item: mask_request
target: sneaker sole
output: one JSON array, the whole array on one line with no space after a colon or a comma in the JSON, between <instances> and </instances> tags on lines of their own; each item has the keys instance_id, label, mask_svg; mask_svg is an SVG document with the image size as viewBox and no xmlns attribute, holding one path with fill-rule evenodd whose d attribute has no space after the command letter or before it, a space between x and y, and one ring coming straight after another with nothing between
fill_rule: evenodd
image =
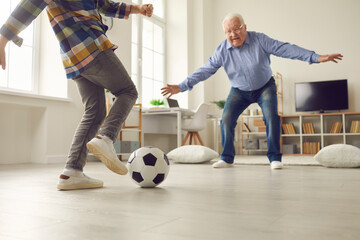
<instances>
[{"instance_id":1,"label":"sneaker sole","mask_svg":"<svg viewBox=\"0 0 360 240\"><path fill-rule=\"evenodd\" d=\"M80 184L68 185L64 185L58 184L57 187L60 190L71 190L84 189L101 188L103 187L103 183L91 183L87 184Z\"/></svg>"},{"instance_id":2,"label":"sneaker sole","mask_svg":"<svg viewBox=\"0 0 360 240\"><path fill-rule=\"evenodd\" d=\"M105 166L112 171L120 175L126 175L128 172L128 170L125 165L123 165L118 159L118 163L115 163L110 157L106 156L102 150L102 149L97 147L96 145L90 142L86 145L90 152L95 155L98 159L100 159Z\"/></svg>"},{"instance_id":3,"label":"sneaker sole","mask_svg":"<svg viewBox=\"0 0 360 240\"><path fill-rule=\"evenodd\" d=\"M283 168L282 166L280 167L271 167L272 170L279 170Z\"/></svg>"},{"instance_id":4,"label":"sneaker sole","mask_svg":"<svg viewBox=\"0 0 360 240\"><path fill-rule=\"evenodd\" d=\"M214 165L211 167L216 168L230 168L234 167L232 163L231 165L227 166L214 166Z\"/></svg>"}]
</instances>

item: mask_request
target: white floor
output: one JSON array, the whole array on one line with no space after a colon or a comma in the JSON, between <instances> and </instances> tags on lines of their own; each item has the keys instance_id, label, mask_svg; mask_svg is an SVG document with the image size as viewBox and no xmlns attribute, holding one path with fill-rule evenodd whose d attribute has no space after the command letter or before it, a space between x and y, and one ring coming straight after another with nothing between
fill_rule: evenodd
<instances>
[{"instance_id":1,"label":"white floor","mask_svg":"<svg viewBox=\"0 0 360 240\"><path fill-rule=\"evenodd\" d=\"M160 187L152 189L141 189L126 176L120 176L112 173L101 164L91 162L84 168L88 175L101 179L106 183L104 188L95 190L63 191L56 190L57 177L64 164L40 165L34 164L12 165L0 165L0 240L31 239L38 240L77 239L100 240L122 239L145 240L222 240L226 239L293 240L328 240L359 239L360 233L360 169L330 169L319 166L287 165L285 169L273 171L265 164L254 165L239 163L230 169L213 169L210 164L191 165L179 164L172 164L168 178Z\"/></svg>"},{"instance_id":2,"label":"white floor","mask_svg":"<svg viewBox=\"0 0 360 240\"><path fill-rule=\"evenodd\" d=\"M306 165L319 166L320 164L315 160L313 156L306 155L299 157L301 156L291 155L285 155L282 157L282 161L285 166L292 165L290 166L301 165ZM269 160L263 155L237 155L235 158L235 164L239 164L239 165L243 164L248 165L267 165L269 164Z\"/></svg>"}]
</instances>

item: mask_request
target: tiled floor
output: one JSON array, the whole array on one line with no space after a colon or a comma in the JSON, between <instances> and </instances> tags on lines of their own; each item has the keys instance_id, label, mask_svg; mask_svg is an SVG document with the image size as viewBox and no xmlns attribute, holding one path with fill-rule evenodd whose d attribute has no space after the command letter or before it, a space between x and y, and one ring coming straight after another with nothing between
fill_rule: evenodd
<instances>
[{"instance_id":1,"label":"tiled floor","mask_svg":"<svg viewBox=\"0 0 360 240\"><path fill-rule=\"evenodd\" d=\"M360 233L360 169L330 169L318 166L295 166L289 165L283 170L271 171L268 165L238 165L230 169L213 169L210 164L192 165L172 164L168 178L160 187L152 189L141 189L126 176L119 176L111 172L100 163L89 163L85 170L88 175L104 180L106 186L102 189L73 191L56 191L57 177L64 164L40 165L35 164L13 165L0 165L0 240L26 239L41 240L73 239L100 240L118 239L125 240L200 240L248 239L270 240L274 239L299 240L330 240L359 239Z\"/></svg>"}]
</instances>

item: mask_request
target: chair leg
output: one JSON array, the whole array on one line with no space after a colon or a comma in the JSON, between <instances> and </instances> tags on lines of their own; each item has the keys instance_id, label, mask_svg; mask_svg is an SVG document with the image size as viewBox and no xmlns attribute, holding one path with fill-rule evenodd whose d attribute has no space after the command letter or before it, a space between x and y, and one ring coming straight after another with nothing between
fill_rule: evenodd
<instances>
[{"instance_id":1,"label":"chair leg","mask_svg":"<svg viewBox=\"0 0 360 240\"><path fill-rule=\"evenodd\" d=\"M198 132L195 132L195 133L199 140L202 146L204 146L204 144Z\"/></svg>"},{"instance_id":2,"label":"chair leg","mask_svg":"<svg viewBox=\"0 0 360 240\"><path fill-rule=\"evenodd\" d=\"M198 145L197 138L197 132L192 133L194 134L194 139L195 145Z\"/></svg>"},{"instance_id":3,"label":"chair leg","mask_svg":"<svg viewBox=\"0 0 360 240\"><path fill-rule=\"evenodd\" d=\"M190 133L188 132L185 137L182 143L182 146L184 146L186 142L190 135Z\"/></svg>"},{"instance_id":4,"label":"chair leg","mask_svg":"<svg viewBox=\"0 0 360 240\"><path fill-rule=\"evenodd\" d=\"M200 143L203 147L204 145L204 144L198 132L188 132L185 137L182 143L182 145L183 147L186 143L189 137L190 137L189 142L189 146L190 144L191 146L194 139L194 144L196 145L198 144L198 140L197 142L198 139Z\"/></svg>"}]
</instances>

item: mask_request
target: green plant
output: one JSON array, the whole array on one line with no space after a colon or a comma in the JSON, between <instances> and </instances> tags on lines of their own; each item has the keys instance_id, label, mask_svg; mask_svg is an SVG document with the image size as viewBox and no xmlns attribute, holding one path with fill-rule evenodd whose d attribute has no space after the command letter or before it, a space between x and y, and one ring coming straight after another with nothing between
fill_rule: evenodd
<instances>
[{"instance_id":1,"label":"green plant","mask_svg":"<svg viewBox=\"0 0 360 240\"><path fill-rule=\"evenodd\" d=\"M221 100L219 101L215 101L211 102L214 103L221 109L223 109L225 104L225 100Z\"/></svg>"},{"instance_id":2,"label":"green plant","mask_svg":"<svg viewBox=\"0 0 360 240\"><path fill-rule=\"evenodd\" d=\"M153 105L157 106L164 105L164 101L159 99L154 99L150 101L150 104Z\"/></svg>"}]
</instances>

